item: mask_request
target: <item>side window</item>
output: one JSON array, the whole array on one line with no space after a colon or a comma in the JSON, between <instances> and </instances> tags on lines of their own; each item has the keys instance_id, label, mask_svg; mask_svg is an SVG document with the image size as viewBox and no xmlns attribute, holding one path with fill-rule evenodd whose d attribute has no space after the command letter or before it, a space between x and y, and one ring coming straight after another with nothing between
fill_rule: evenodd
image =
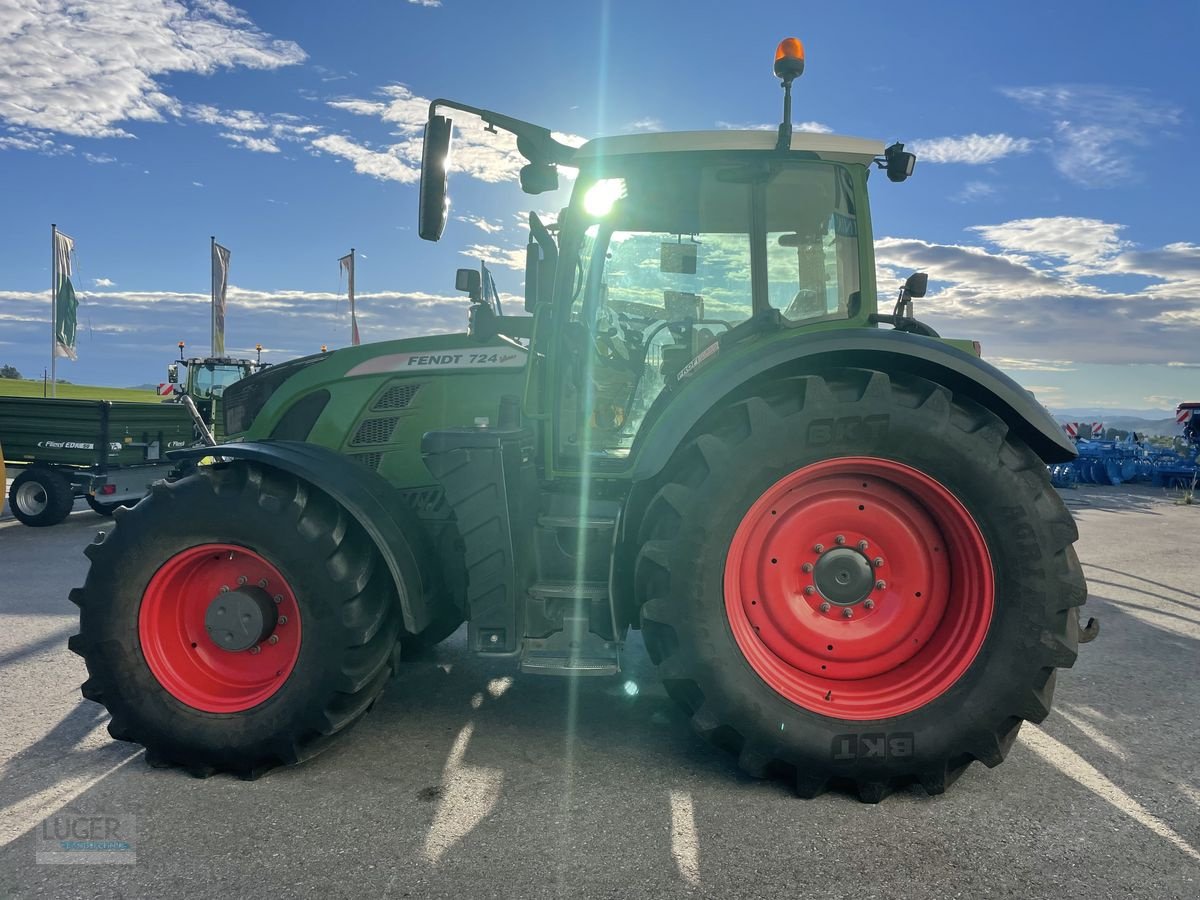
<instances>
[{"instance_id":1,"label":"side window","mask_svg":"<svg viewBox=\"0 0 1200 900\"><path fill-rule=\"evenodd\" d=\"M770 303L791 321L813 321L847 316L851 297L860 290L858 255L858 227L852 183L848 171L838 166L828 165L785 170L772 180L767 193L767 232L768 294Z\"/></svg>"}]
</instances>

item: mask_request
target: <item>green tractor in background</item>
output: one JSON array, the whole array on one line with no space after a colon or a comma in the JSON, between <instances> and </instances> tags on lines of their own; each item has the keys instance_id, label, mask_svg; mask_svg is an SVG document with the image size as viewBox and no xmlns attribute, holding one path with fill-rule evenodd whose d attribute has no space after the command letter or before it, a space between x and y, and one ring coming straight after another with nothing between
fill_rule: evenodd
<instances>
[{"instance_id":1,"label":"green tractor in background","mask_svg":"<svg viewBox=\"0 0 1200 900\"><path fill-rule=\"evenodd\" d=\"M255 360L227 357L202 357L183 358L185 343L180 340L178 344L180 359L167 366L168 382L160 386L160 392L175 402L182 402L193 411L199 438L220 441L223 437L222 422L219 410L220 401L225 389L238 381L267 367L261 360L262 344L255 345L259 357ZM181 381L180 366L186 370L186 377ZM190 398L190 404L183 398Z\"/></svg>"},{"instance_id":2,"label":"green tractor in background","mask_svg":"<svg viewBox=\"0 0 1200 900\"><path fill-rule=\"evenodd\" d=\"M113 737L145 745L150 763L247 776L310 757L369 710L404 655L442 640L466 621L469 650L529 672L576 676L616 674L629 632L638 628L667 689L704 737L734 752L748 774L788 778L803 797L843 785L872 802L913 781L938 794L973 760L998 765L1023 722L1047 716L1057 673L1096 630L1078 623L1087 590L1073 546L1077 528L1049 482L1045 464L1072 458L1076 451L1032 396L980 358L972 342L943 340L911 314L925 277L909 278L891 315L878 313L867 176L875 165L900 182L913 172L913 155L866 139L792 133L789 87L804 65L798 41L784 41L775 64L787 98L779 134L751 131L643 134L597 139L572 149L537 125L446 100L434 101L425 131L419 234L436 241L444 229L451 122L439 110L458 109L517 136L527 193L554 189L559 165L579 170L569 204L552 227L531 213L523 316L498 315L475 271L461 269L457 285L472 297L469 332L357 346L276 365L225 388L219 461L175 482L164 481L87 550L91 571L72 598L81 608L81 631L70 644L88 663L83 695L108 707Z\"/></svg>"}]
</instances>

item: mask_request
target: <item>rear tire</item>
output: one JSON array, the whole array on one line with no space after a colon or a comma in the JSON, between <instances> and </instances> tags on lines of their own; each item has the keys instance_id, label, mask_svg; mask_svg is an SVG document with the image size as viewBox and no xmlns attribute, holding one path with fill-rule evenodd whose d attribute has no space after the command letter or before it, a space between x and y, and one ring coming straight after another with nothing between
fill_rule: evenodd
<instances>
[{"instance_id":1,"label":"rear tire","mask_svg":"<svg viewBox=\"0 0 1200 900\"><path fill-rule=\"evenodd\" d=\"M393 578L370 539L354 519L328 495L289 475L251 463L209 467L178 482L158 482L136 508L116 510L116 528L85 550L92 562L84 587L70 594L80 608L80 630L69 646L86 660L89 677L82 687L83 697L104 704L112 715L109 731L114 738L144 744L151 764L177 764L200 776L223 770L251 778L276 765L297 763L324 748L332 737L350 727L373 705L391 673L400 617ZM260 585L261 620L271 636L256 632L243 650L220 647L207 617L226 593L251 591Z\"/></svg>"},{"instance_id":2,"label":"rear tire","mask_svg":"<svg viewBox=\"0 0 1200 900\"><path fill-rule=\"evenodd\" d=\"M698 732L736 754L747 773L788 777L802 796L813 797L830 786L852 786L864 801L876 802L898 787L917 781L930 793L941 793L973 759L994 767L1002 761L1023 720L1041 721L1049 712L1057 668L1073 665L1078 645L1078 611L1087 591L1072 544L1078 535L1072 518L1050 485L1044 464L994 414L930 381L863 370L844 370L825 377L807 376L780 381L714 415L697 437L677 451L643 521L636 576L645 642L670 694L689 712Z\"/></svg>"},{"instance_id":3,"label":"rear tire","mask_svg":"<svg viewBox=\"0 0 1200 900\"><path fill-rule=\"evenodd\" d=\"M49 468L37 466L25 470L15 478L9 493L9 505L14 517L27 526L42 527L59 524L69 515L74 504L74 490L69 480L59 472Z\"/></svg>"}]
</instances>

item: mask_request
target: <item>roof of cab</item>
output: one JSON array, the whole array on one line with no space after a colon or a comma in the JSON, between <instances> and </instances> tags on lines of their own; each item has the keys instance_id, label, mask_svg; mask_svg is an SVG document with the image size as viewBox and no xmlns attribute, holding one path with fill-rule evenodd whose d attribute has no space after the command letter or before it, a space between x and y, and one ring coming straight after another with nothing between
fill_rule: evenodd
<instances>
[{"instance_id":1,"label":"roof of cab","mask_svg":"<svg viewBox=\"0 0 1200 900\"><path fill-rule=\"evenodd\" d=\"M588 141L575 152L572 164L585 164L590 161L608 157L663 152L739 150L769 151L774 149L777 135L774 130L723 130L715 131L662 132L603 137ZM794 132L791 147L792 151L808 151L828 160L869 165L873 159L883 154L883 141L819 133Z\"/></svg>"}]
</instances>

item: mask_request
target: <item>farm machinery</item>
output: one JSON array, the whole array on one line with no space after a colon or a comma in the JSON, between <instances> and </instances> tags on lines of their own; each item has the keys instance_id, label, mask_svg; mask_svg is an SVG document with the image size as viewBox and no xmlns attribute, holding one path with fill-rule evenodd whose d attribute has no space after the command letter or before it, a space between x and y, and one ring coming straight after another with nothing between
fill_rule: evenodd
<instances>
[{"instance_id":1,"label":"farm machinery","mask_svg":"<svg viewBox=\"0 0 1200 900\"><path fill-rule=\"evenodd\" d=\"M87 551L91 569L71 598L80 608L80 632L69 642L89 668L82 695L109 708L111 736L145 745L150 764L250 776L311 757L368 711L407 656L448 637L465 619L468 650L534 675L614 676L637 630L667 690L704 738L734 753L746 773L787 779L803 797L844 786L871 802L911 782L939 794L973 761L999 765L1024 721L1048 716L1056 675L1096 631L1078 620L1087 589L1074 549L1076 525L1050 484L1045 465L1073 459L1076 449L1030 394L980 358L971 341L944 339L911 312L926 279L910 276L891 314L878 312L867 178L874 168L902 183L916 161L900 144L792 131L791 89L805 62L799 41L788 39L775 54L786 102L779 130L637 134L566 146L541 126L450 100L433 101L424 135L418 233L437 241L447 222L452 109L516 136L527 194L553 189L561 165L578 171L569 203L552 225L530 213L523 316L499 315L473 270L460 270L456 285L472 299L467 332L355 346L279 364L226 387L221 404L226 444L179 455L216 459L182 479L161 482Z\"/></svg>"},{"instance_id":2,"label":"farm machinery","mask_svg":"<svg viewBox=\"0 0 1200 900\"><path fill-rule=\"evenodd\" d=\"M1200 403L1181 403L1177 409L1177 420L1184 430L1182 438L1176 438L1177 448L1151 446L1134 432L1121 439L1103 440L1103 427L1097 422L1094 428L1085 428L1083 423L1069 423L1063 427L1068 436L1076 439L1077 459L1051 464L1048 468L1055 487L1072 487L1079 484L1116 485L1131 482L1149 483L1164 487L1185 487L1194 483L1200 470L1200 422L1194 414Z\"/></svg>"}]
</instances>

